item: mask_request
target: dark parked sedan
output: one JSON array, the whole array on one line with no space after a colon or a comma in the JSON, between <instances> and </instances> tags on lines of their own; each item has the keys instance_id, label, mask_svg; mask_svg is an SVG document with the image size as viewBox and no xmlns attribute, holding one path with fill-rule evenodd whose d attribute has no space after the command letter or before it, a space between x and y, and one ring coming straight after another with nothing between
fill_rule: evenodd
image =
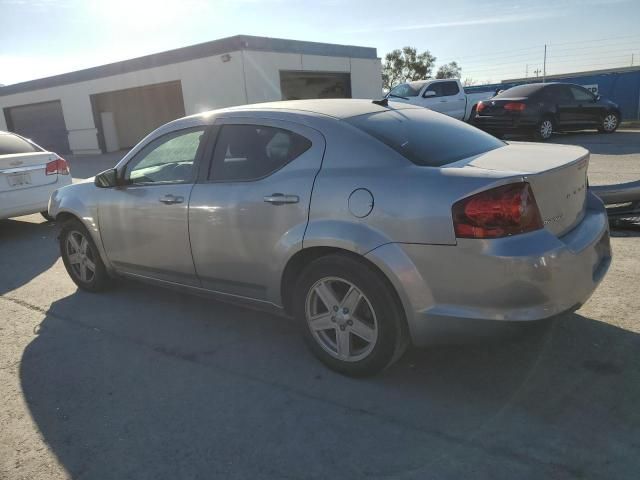
<instances>
[{"instance_id":1,"label":"dark parked sedan","mask_svg":"<svg viewBox=\"0 0 640 480\"><path fill-rule=\"evenodd\" d=\"M517 86L503 91L491 99L479 102L473 120L474 125L490 133L500 135L508 133L523 133L532 134L541 140L549 139L554 131L562 131L579 130L587 128L597 128L600 132L611 133L617 129L621 116L618 105L611 101L601 97L578 85L558 83L536 83Z\"/></svg>"}]
</instances>

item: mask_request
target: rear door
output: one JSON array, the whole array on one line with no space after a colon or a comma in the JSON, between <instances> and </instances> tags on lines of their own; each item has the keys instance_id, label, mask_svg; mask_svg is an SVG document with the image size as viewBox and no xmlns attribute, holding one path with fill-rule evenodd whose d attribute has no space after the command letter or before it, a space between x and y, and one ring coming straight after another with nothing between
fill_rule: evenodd
<instances>
[{"instance_id":1,"label":"rear door","mask_svg":"<svg viewBox=\"0 0 640 480\"><path fill-rule=\"evenodd\" d=\"M307 222L309 206L314 179L321 165L325 146L324 137L314 129L294 123L265 119L226 118L217 120L217 137L211 155L211 167L203 182L195 185L191 197L189 212L189 229L194 262L203 287L218 292L261 300L268 298L268 289L273 287L284 257L292 247L300 249Z\"/></svg>"},{"instance_id":2,"label":"rear door","mask_svg":"<svg viewBox=\"0 0 640 480\"><path fill-rule=\"evenodd\" d=\"M571 127L580 124L581 120L580 119L579 107L568 85L553 85L546 88L545 93L551 94L551 98L556 107L556 120L559 126L564 127Z\"/></svg>"},{"instance_id":3,"label":"rear door","mask_svg":"<svg viewBox=\"0 0 640 480\"><path fill-rule=\"evenodd\" d=\"M454 81L438 81L428 85L422 94L422 105L430 109L447 115L457 119L463 119L465 113L466 101L464 91L459 88L458 82Z\"/></svg>"}]
</instances>

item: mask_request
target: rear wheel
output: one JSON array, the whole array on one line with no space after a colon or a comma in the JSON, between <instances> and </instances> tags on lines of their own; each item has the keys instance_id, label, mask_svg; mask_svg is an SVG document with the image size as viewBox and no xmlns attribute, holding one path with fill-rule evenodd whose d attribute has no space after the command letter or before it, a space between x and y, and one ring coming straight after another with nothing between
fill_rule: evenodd
<instances>
[{"instance_id":1,"label":"rear wheel","mask_svg":"<svg viewBox=\"0 0 640 480\"><path fill-rule=\"evenodd\" d=\"M555 126L552 118L548 117L544 117L538 124L536 127L535 135L536 139L544 141L550 139L555 128Z\"/></svg>"},{"instance_id":2,"label":"rear wheel","mask_svg":"<svg viewBox=\"0 0 640 480\"><path fill-rule=\"evenodd\" d=\"M316 357L332 370L351 376L365 376L380 372L402 355L408 343L404 327L403 312L389 284L380 273L364 263L345 255L336 254L317 259L306 268L297 283L293 301L293 313L301 324L305 340Z\"/></svg>"},{"instance_id":3,"label":"rear wheel","mask_svg":"<svg viewBox=\"0 0 640 480\"><path fill-rule=\"evenodd\" d=\"M67 222L62 227L59 239L60 252L67 272L79 288L92 292L99 292L105 290L110 285L111 281L93 240L87 230L81 222L75 219Z\"/></svg>"},{"instance_id":4,"label":"rear wheel","mask_svg":"<svg viewBox=\"0 0 640 480\"><path fill-rule=\"evenodd\" d=\"M599 132L604 133L612 133L616 131L619 125L619 119L620 121L619 115L613 112L611 112L606 114L602 119L601 124L598 129Z\"/></svg>"}]
</instances>

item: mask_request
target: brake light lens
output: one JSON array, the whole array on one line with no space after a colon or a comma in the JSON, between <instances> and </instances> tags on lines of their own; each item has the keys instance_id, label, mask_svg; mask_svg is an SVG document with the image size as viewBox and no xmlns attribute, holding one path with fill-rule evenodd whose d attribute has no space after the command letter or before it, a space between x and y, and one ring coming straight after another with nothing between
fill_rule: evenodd
<instances>
[{"instance_id":1,"label":"brake light lens","mask_svg":"<svg viewBox=\"0 0 640 480\"><path fill-rule=\"evenodd\" d=\"M505 104L503 108L508 111L514 111L521 112L525 110L526 108L526 104L521 102L510 102L506 104Z\"/></svg>"},{"instance_id":2,"label":"brake light lens","mask_svg":"<svg viewBox=\"0 0 640 480\"><path fill-rule=\"evenodd\" d=\"M480 113L482 111L486 108L486 104L485 104L481 101L477 103L476 112Z\"/></svg>"},{"instance_id":3,"label":"brake light lens","mask_svg":"<svg viewBox=\"0 0 640 480\"><path fill-rule=\"evenodd\" d=\"M529 184L526 181L502 186L479 193L456 202L452 207L452 211L455 233L457 238L497 238L529 232L543 228L543 222L533 193Z\"/></svg>"},{"instance_id":4,"label":"brake light lens","mask_svg":"<svg viewBox=\"0 0 640 480\"><path fill-rule=\"evenodd\" d=\"M61 158L57 158L57 159L47 163L45 171L46 175L53 175L57 174L64 175L69 175L69 169L66 160Z\"/></svg>"}]
</instances>

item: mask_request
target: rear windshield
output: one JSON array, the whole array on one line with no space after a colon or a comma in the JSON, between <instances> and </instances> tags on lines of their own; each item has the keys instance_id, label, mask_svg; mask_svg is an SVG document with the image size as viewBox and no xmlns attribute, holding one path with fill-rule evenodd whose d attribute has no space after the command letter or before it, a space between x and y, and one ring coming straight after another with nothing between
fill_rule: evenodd
<instances>
[{"instance_id":1,"label":"rear windshield","mask_svg":"<svg viewBox=\"0 0 640 480\"><path fill-rule=\"evenodd\" d=\"M411 108L412 109L390 110L347 118L346 121L387 145L417 165L438 167L504 146L503 142L488 134L467 124L433 112L427 109Z\"/></svg>"},{"instance_id":2,"label":"rear windshield","mask_svg":"<svg viewBox=\"0 0 640 480\"><path fill-rule=\"evenodd\" d=\"M508 89L503 91L494 97L496 99L502 98L523 97L528 97L534 94L543 88L543 85L537 84L531 84L527 85L522 85L514 87Z\"/></svg>"},{"instance_id":3,"label":"rear windshield","mask_svg":"<svg viewBox=\"0 0 640 480\"><path fill-rule=\"evenodd\" d=\"M38 147L15 135L9 134L0 134L0 155L14 154L25 153L29 153L41 151Z\"/></svg>"}]
</instances>

